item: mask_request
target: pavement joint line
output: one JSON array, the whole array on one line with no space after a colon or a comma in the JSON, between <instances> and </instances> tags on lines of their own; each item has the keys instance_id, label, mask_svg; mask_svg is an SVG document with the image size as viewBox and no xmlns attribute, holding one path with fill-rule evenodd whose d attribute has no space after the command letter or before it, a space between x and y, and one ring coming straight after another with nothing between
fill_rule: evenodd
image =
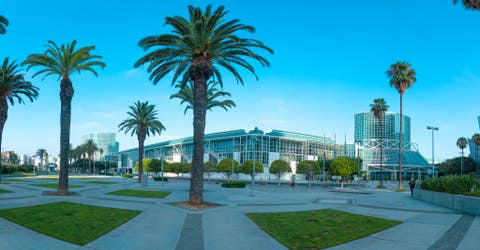
<instances>
[{"instance_id":1,"label":"pavement joint line","mask_svg":"<svg viewBox=\"0 0 480 250\"><path fill-rule=\"evenodd\" d=\"M29 187L31 186L22 186L9 184L10 186L22 189L33 190L37 191L42 190L44 189Z\"/></svg>"},{"instance_id":2,"label":"pavement joint line","mask_svg":"<svg viewBox=\"0 0 480 250\"><path fill-rule=\"evenodd\" d=\"M362 204L356 204L352 206L366 207L369 208L386 210L399 211L411 212L426 213L446 214L461 214L463 213L452 211L439 211L425 210L409 209L403 208L399 208L385 207L377 206Z\"/></svg>"},{"instance_id":3,"label":"pavement joint line","mask_svg":"<svg viewBox=\"0 0 480 250\"><path fill-rule=\"evenodd\" d=\"M436 242L427 249L429 250L443 250L456 249L459 245L468 231L475 218L476 217L468 214L463 214Z\"/></svg>"},{"instance_id":4,"label":"pavement joint line","mask_svg":"<svg viewBox=\"0 0 480 250\"><path fill-rule=\"evenodd\" d=\"M104 200L114 201L121 202L141 203L148 204L155 204L155 202L151 201L132 200L128 200L118 199L104 197L90 196L86 196L85 198L97 199Z\"/></svg>"},{"instance_id":5,"label":"pavement joint line","mask_svg":"<svg viewBox=\"0 0 480 250\"><path fill-rule=\"evenodd\" d=\"M281 206L298 205L306 205L309 203L257 203L259 204L253 203L245 203L241 204L237 204L237 206Z\"/></svg>"},{"instance_id":6,"label":"pavement joint line","mask_svg":"<svg viewBox=\"0 0 480 250\"><path fill-rule=\"evenodd\" d=\"M185 220L181 233L180 237L177 242L175 250L188 250L193 249L200 250L204 250L204 240L203 233L202 218L202 214L194 213L188 213Z\"/></svg>"},{"instance_id":7,"label":"pavement joint line","mask_svg":"<svg viewBox=\"0 0 480 250\"><path fill-rule=\"evenodd\" d=\"M11 197L0 198L0 200L8 200L19 199L34 198L39 196L31 195L27 195L27 196Z\"/></svg>"}]
</instances>

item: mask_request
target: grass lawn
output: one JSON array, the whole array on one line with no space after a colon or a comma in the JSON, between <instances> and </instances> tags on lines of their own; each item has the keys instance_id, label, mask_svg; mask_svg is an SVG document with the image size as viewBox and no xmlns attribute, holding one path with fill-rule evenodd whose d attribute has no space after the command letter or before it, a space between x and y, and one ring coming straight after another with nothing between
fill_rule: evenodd
<instances>
[{"instance_id":1,"label":"grass lawn","mask_svg":"<svg viewBox=\"0 0 480 250\"><path fill-rule=\"evenodd\" d=\"M42 205L0 210L0 216L12 222L49 236L65 241L80 245L84 245L119 226L139 214L142 211L120 209L86 205L68 202L58 202Z\"/></svg>"},{"instance_id":2,"label":"grass lawn","mask_svg":"<svg viewBox=\"0 0 480 250\"><path fill-rule=\"evenodd\" d=\"M172 192L160 191L140 190L126 189L122 189L124 190L119 190L107 193L108 194L112 195L129 196L143 197L152 198L163 198L169 195Z\"/></svg>"},{"instance_id":3,"label":"grass lawn","mask_svg":"<svg viewBox=\"0 0 480 250\"><path fill-rule=\"evenodd\" d=\"M37 186L49 188L56 189L58 189L58 183L48 183L44 184L30 184L33 186ZM80 185L69 184L69 186L67 187L71 188L84 187Z\"/></svg>"},{"instance_id":4,"label":"grass lawn","mask_svg":"<svg viewBox=\"0 0 480 250\"><path fill-rule=\"evenodd\" d=\"M85 183L98 184L117 184L117 182L103 181L88 181Z\"/></svg>"},{"instance_id":5,"label":"grass lawn","mask_svg":"<svg viewBox=\"0 0 480 250\"><path fill-rule=\"evenodd\" d=\"M0 193L10 193L13 191L2 189L0 189Z\"/></svg>"},{"instance_id":6,"label":"grass lawn","mask_svg":"<svg viewBox=\"0 0 480 250\"><path fill-rule=\"evenodd\" d=\"M27 180L19 179L10 179L6 178L8 179L2 179L2 183L7 183L20 182L24 182Z\"/></svg>"},{"instance_id":7,"label":"grass lawn","mask_svg":"<svg viewBox=\"0 0 480 250\"><path fill-rule=\"evenodd\" d=\"M353 214L331 209L326 209L322 210L273 213L250 213L246 215L256 223L259 227L285 246L290 249L322 249L352 241L400 224L402 222L373 217Z\"/></svg>"}]
</instances>

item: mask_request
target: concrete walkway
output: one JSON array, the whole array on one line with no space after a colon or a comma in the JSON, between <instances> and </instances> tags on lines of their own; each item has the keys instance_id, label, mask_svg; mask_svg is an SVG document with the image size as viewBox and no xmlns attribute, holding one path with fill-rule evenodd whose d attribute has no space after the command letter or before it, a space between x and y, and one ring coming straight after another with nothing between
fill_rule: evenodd
<instances>
[{"instance_id":1,"label":"concrete walkway","mask_svg":"<svg viewBox=\"0 0 480 250\"><path fill-rule=\"evenodd\" d=\"M118 182L108 185L85 183L93 179L71 179L71 183L85 186L71 190L80 193L80 196L66 197L43 196L42 192L50 189L30 185L34 183L51 183L57 181L35 178L25 182L16 182L8 184L0 184L0 188L15 192L0 194L0 209L28 206L61 201L68 201L108 207L141 210L141 214L117 228L84 246L79 246L40 234L0 218L0 249L223 249L285 249L285 247L264 232L244 215L250 212L270 212L311 210L331 208L353 213L402 221L402 224L358 240L331 248L334 249L477 249L480 244L480 219L471 216L459 214L455 211L412 199L408 193L398 193L385 190L363 189L372 194L363 194L332 192L325 188L256 186L251 197L249 186L245 189L222 189L219 184L205 183L204 200L225 205L220 207L199 211L192 211L173 206L168 203L188 200L189 182L172 180L163 186L158 182L150 181L148 187L143 187L131 179L108 178L101 180ZM163 199L140 198L108 195L104 193L125 188L172 191L172 194Z\"/></svg>"}]
</instances>

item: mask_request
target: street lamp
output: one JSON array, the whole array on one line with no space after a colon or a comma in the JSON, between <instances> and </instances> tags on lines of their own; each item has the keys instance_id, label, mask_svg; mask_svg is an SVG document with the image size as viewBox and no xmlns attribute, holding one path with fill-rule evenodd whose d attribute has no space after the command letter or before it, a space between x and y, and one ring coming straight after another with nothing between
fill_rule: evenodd
<instances>
[{"instance_id":1,"label":"street lamp","mask_svg":"<svg viewBox=\"0 0 480 250\"><path fill-rule=\"evenodd\" d=\"M252 197L254 196L253 191L255 184L256 164L255 165L256 159L256 155L255 157L256 151L256 144L258 141L259 140L257 136L255 136L253 140L254 145L253 148L253 161L252 178L250 194L250 197Z\"/></svg>"},{"instance_id":2,"label":"street lamp","mask_svg":"<svg viewBox=\"0 0 480 250\"><path fill-rule=\"evenodd\" d=\"M435 177L435 173L434 160L434 132L435 130L439 130L439 128L437 127L432 126L428 126L427 128L428 130L432 130L432 178Z\"/></svg>"}]
</instances>

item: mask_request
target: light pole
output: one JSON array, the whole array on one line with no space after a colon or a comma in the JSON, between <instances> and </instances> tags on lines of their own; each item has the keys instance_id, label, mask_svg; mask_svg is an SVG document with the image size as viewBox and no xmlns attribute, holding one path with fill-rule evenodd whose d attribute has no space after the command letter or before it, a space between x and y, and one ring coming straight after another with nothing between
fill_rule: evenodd
<instances>
[{"instance_id":1,"label":"light pole","mask_svg":"<svg viewBox=\"0 0 480 250\"><path fill-rule=\"evenodd\" d=\"M435 130L439 130L439 128L437 127L432 126L428 126L427 128L428 130L432 130L432 178L435 177L435 173L434 158L434 132Z\"/></svg>"},{"instance_id":2,"label":"light pole","mask_svg":"<svg viewBox=\"0 0 480 250\"><path fill-rule=\"evenodd\" d=\"M360 158L359 154L360 146L360 141L356 141L357 149L357 155L358 171L357 176L358 180L358 184L360 184Z\"/></svg>"},{"instance_id":3,"label":"light pole","mask_svg":"<svg viewBox=\"0 0 480 250\"><path fill-rule=\"evenodd\" d=\"M255 184L255 176L256 172L255 170L256 166L255 161L256 163L256 155L255 157L256 150L256 144L258 140L258 137L255 136L253 140L253 160L252 177L251 188L250 193L250 197L252 197L254 196L253 191Z\"/></svg>"},{"instance_id":4,"label":"light pole","mask_svg":"<svg viewBox=\"0 0 480 250\"><path fill-rule=\"evenodd\" d=\"M164 156L162 151L161 162L161 185L163 188L164 182Z\"/></svg>"},{"instance_id":5,"label":"light pole","mask_svg":"<svg viewBox=\"0 0 480 250\"><path fill-rule=\"evenodd\" d=\"M233 180L234 170L234 155L235 141L233 137L232 140L232 165L231 174Z\"/></svg>"}]
</instances>

